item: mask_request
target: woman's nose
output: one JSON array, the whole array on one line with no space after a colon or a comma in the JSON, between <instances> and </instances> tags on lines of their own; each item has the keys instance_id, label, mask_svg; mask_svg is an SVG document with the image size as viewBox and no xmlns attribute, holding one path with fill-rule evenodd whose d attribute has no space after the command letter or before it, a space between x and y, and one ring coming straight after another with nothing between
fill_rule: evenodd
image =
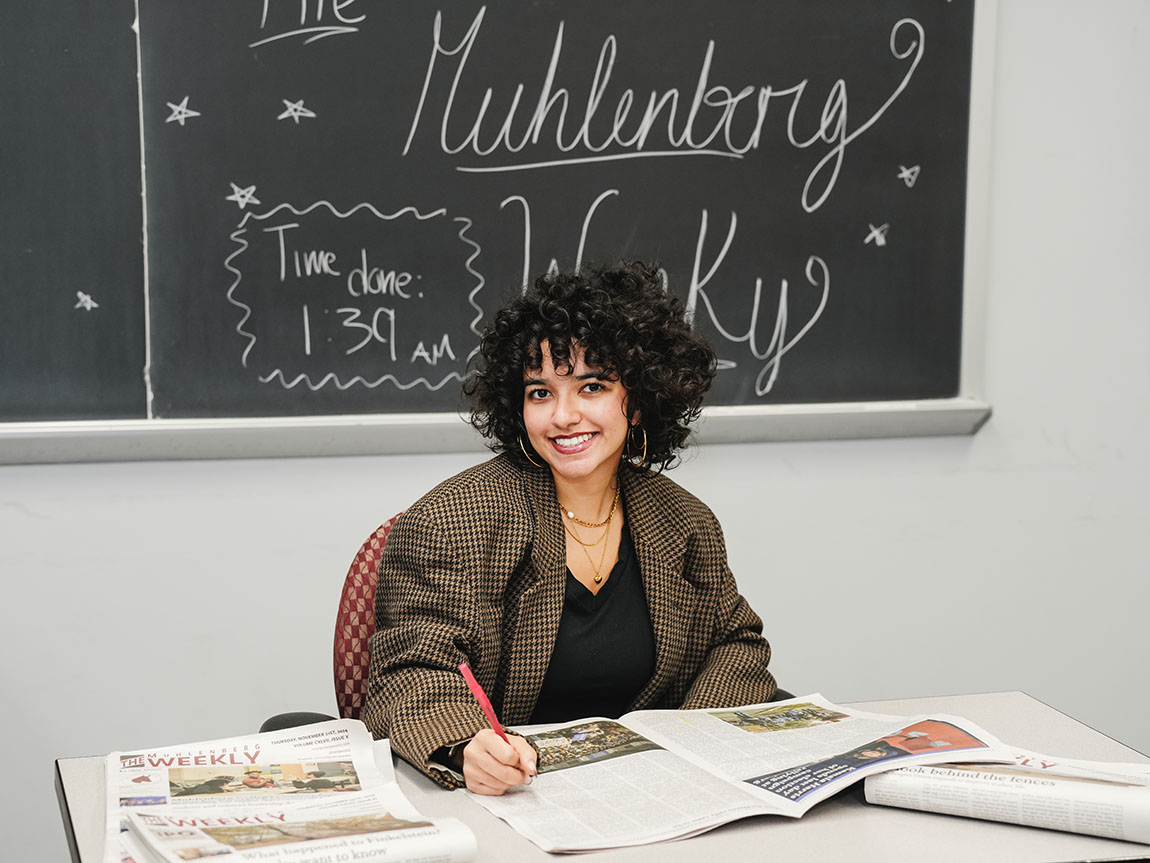
<instances>
[{"instance_id":1,"label":"woman's nose","mask_svg":"<svg viewBox=\"0 0 1150 863\"><path fill-rule=\"evenodd\" d=\"M557 426L566 427L575 424L581 419L577 398L571 395L561 393L556 398L553 420Z\"/></svg>"}]
</instances>

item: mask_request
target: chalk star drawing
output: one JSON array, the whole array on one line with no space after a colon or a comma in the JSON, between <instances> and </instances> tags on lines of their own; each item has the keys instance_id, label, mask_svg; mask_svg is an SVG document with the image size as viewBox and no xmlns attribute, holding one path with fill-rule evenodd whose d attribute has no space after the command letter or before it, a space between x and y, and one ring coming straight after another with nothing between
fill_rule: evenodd
<instances>
[{"instance_id":1,"label":"chalk star drawing","mask_svg":"<svg viewBox=\"0 0 1150 863\"><path fill-rule=\"evenodd\" d=\"M869 232L863 244L868 244L873 241L877 248L887 245L886 235L890 227L887 222L878 227L868 223Z\"/></svg>"},{"instance_id":2,"label":"chalk star drawing","mask_svg":"<svg viewBox=\"0 0 1150 863\"><path fill-rule=\"evenodd\" d=\"M908 168L900 164L899 169L898 178L904 181L908 188L913 188L917 180L921 170L921 166L917 165Z\"/></svg>"},{"instance_id":3,"label":"chalk star drawing","mask_svg":"<svg viewBox=\"0 0 1150 863\"><path fill-rule=\"evenodd\" d=\"M183 126L188 118L201 116L200 112L195 111L188 108L189 97L185 96L183 100L178 104L166 103L173 113L164 121L169 123L174 121Z\"/></svg>"},{"instance_id":4,"label":"chalk star drawing","mask_svg":"<svg viewBox=\"0 0 1150 863\"><path fill-rule=\"evenodd\" d=\"M235 201L242 211L249 204L257 205L262 202L253 195L257 186L253 185L241 189L240 187L234 183L230 183L233 190L233 194L226 197L226 200Z\"/></svg>"},{"instance_id":5,"label":"chalk star drawing","mask_svg":"<svg viewBox=\"0 0 1150 863\"><path fill-rule=\"evenodd\" d=\"M287 109L276 117L280 120L291 118L298 126L300 118L315 118L316 114L303 106L303 99L293 102L286 99L282 99Z\"/></svg>"},{"instance_id":6,"label":"chalk star drawing","mask_svg":"<svg viewBox=\"0 0 1150 863\"><path fill-rule=\"evenodd\" d=\"M76 291L77 301L73 308L75 309L82 308L88 311L99 307L99 304L88 294L81 291Z\"/></svg>"}]
</instances>

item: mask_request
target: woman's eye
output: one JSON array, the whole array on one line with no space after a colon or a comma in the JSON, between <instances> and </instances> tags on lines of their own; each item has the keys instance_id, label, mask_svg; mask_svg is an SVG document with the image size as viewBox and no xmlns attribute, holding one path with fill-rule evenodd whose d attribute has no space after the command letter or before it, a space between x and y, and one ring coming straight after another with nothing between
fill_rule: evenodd
<instances>
[{"instance_id":1,"label":"woman's eye","mask_svg":"<svg viewBox=\"0 0 1150 863\"><path fill-rule=\"evenodd\" d=\"M588 382L584 388L586 392L595 393L603 391L605 388L602 383L596 382Z\"/></svg>"},{"instance_id":2,"label":"woman's eye","mask_svg":"<svg viewBox=\"0 0 1150 863\"><path fill-rule=\"evenodd\" d=\"M528 391L527 396L528 400L539 400L546 397L548 391L544 389L536 389Z\"/></svg>"}]
</instances>

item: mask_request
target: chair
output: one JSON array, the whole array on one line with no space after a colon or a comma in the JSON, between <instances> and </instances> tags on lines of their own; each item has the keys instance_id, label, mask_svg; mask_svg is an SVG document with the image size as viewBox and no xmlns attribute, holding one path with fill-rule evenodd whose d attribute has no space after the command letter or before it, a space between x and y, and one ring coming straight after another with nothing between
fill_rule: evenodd
<instances>
[{"instance_id":1,"label":"chair","mask_svg":"<svg viewBox=\"0 0 1150 863\"><path fill-rule=\"evenodd\" d=\"M357 553L345 577L337 613L333 654L333 665L337 707L340 718L359 718L364 703L370 660L370 640L375 628L374 599L381 556L390 532L402 512L386 521L369 536ZM273 715L260 726L260 732L274 731L335 719L327 714L297 711Z\"/></svg>"},{"instance_id":2,"label":"chair","mask_svg":"<svg viewBox=\"0 0 1150 863\"><path fill-rule=\"evenodd\" d=\"M335 631L333 665L337 704L340 718L358 718L364 705L370 661L369 642L375 628L374 598L376 589L380 559L390 531L402 513L398 513L380 526L362 545L346 575L339 605Z\"/></svg>"}]
</instances>

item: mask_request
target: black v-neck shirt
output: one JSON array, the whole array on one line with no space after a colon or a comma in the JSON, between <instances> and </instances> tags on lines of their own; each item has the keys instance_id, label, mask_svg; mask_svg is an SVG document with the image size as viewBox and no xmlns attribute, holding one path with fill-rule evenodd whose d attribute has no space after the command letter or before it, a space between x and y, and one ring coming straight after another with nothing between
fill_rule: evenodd
<instances>
[{"instance_id":1,"label":"black v-neck shirt","mask_svg":"<svg viewBox=\"0 0 1150 863\"><path fill-rule=\"evenodd\" d=\"M652 623L638 563L629 529L625 523L620 543L619 558L597 594L593 594L567 570L564 603L554 648L535 708L530 718L531 723L559 722L594 716L616 718L624 712L653 675L655 664L655 644Z\"/></svg>"}]
</instances>

